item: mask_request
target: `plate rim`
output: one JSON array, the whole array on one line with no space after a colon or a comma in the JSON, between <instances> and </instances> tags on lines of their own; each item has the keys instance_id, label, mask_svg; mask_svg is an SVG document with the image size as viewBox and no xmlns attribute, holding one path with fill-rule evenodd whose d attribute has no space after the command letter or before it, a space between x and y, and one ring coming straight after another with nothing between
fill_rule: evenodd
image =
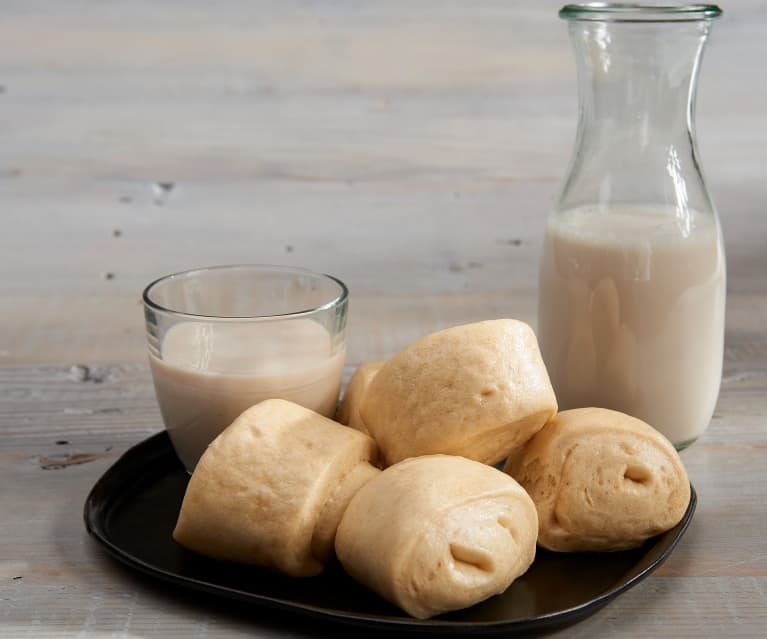
<instances>
[{"instance_id":1,"label":"plate rim","mask_svg":"<svg viewBox=\"0 0 767 639\"><path fill-rule=\"evenodd\" d=\"M146 449L150 456L146 463L174 454L167 432L161 430L127 449L99 478L89 491L83 506L83 517L86 530L93 539L114 558L126 565L154 578L188 589L246 602L258 601L272 609L299 613L317 619L378 629L405 630L412 632L483 632L490 633L504 631L516 632L533 628L543 628L555 625L563 625L586 617L600 609L644 579L668 559L688 529L697 507L697 492L690 481L690 499L682 519L674 528L678 528L677 533L654 560L635 575L595 597L579 605L533 617L506 621L467 621L433 618L422 620L406 617L348 612L251 592L181 575L153 565L133 555L111 540L106 529L108 514L98 516L105 509L97 504L101 501L108 501L113 507L123 499L110 493L109 486L117 481L114 476L122 465L130 463L133 457L140 458Z\"/></svg>"}]
</instances>

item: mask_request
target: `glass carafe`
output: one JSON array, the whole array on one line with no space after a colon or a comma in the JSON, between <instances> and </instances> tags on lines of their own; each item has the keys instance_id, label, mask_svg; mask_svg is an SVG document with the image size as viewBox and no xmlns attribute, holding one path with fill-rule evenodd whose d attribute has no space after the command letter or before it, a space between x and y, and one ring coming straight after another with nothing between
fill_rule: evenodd
<instances>
[{"instance_id":1,"label":"glass carafe","mask_svg":"<svg viewBox=\"0 0 767 639\"><path fill-rule=\"evenodd\" d=\"M694 124L696 85L702 50L712 22L722 12L714 5L667 7L596 3L564 6L559 15L567 21L577 63L579 94L579 120L573 157L559 197L547 222L540 273L539 340L561 409L589 406L611 407L644 420L666 435L681 450L701 435L711 419L719 391L723 353L725 294L725 261L720 226L701 171Z\"/></svg>"}]
</instances>

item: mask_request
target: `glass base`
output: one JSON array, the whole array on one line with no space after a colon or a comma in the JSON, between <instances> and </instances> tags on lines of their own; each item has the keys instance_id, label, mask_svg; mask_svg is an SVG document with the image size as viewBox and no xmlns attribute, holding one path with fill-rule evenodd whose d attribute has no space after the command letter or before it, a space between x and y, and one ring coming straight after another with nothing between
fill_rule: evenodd
<instances>
[{"instance_id":1,"label":"glass base","mask_svg":"<svg viewBox=\"0 0 767 639\"><path fill-rule=\"evenodd\" d=\"M698 437L697 436L695 437L682 442L673 444L676 450L680 451L686 448L692 444L697 441Z\"/></svg>"}]
</instances>

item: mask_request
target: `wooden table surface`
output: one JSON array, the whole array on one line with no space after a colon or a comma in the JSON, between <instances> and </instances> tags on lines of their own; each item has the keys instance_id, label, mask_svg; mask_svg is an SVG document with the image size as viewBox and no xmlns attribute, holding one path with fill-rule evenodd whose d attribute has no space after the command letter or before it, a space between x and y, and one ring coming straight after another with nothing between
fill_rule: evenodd
<instances>
[{"instance_id":1,"label":"wooden table surface","mask_svg":"<svg viewBox=\"0 0 767 639\"><path fill-rule=\"evenodd\" d=\"M109 558L85 533L81 515L84 498L95 481L127 448L162 429L146 361L139 291L156 276L199 265L242 262L294 264L333 273L351 288L348 364L383 358L424 333L455 324L505 315L535 322L536 274L543 222L568 160L575 131L576 93L572 52L554 2L387 1L159 2L5 0L0 8L0 274L0 638L319 637L328 630L186 594L135 575ZM729 271L725 366L721 396L710 429L683 457L699 496L698 511L686 537L662 569L590 619L556 634L571 637L764 637L767 633L767 268L767 216L764 209L767 159L767 14L756 0L726 3L704 58L698 108L698 135L708 181L723 218ZM89 367L87 380L69 371L76 363Z\"/></svg>"}]
</instances>

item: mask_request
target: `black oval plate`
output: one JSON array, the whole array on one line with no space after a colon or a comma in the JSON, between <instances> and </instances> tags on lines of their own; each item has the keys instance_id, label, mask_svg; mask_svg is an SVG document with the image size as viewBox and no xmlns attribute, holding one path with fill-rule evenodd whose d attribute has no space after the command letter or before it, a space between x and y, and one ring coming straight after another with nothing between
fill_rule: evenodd
<instances>
[{"instance_id":1,"label":"black oval plate","mask_svg":"<svg viewBox=\"0 0 767 639\"><path fill-rule=\"evenodd\" d=\"M260 606L289 611L293 614L370 628L413 632L490 634L520 632L579 621L593 613L648 575L668 557L691 522L697 501L694 488L684 518L675 528L646 542L642 547L630 551L607 553L554 553L539 549L532 567L502 594L470 608L421 621L409 617L350 579L336 563L320 576L307 579L292 579L254 568L211 560L181 548L171 537L189 477L176 456L164 431L131 448L103 475L90 492L83 510L87 531L116 558L134 568L177 585Z\"/></svg>"}]
</instances>

